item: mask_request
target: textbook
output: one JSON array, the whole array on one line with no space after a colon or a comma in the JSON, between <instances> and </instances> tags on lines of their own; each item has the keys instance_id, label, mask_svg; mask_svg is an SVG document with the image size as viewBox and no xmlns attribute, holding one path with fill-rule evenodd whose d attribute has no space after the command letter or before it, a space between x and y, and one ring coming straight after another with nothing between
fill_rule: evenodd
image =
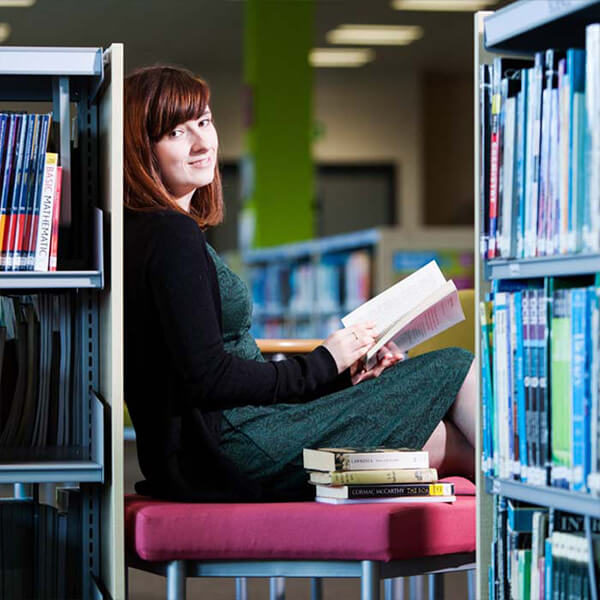
<instances>
[{"instance_id":1,"label":"textbook","mask_svg":"<svg viewBox=\"0 0 600 600\"><path fill-rule=\"evenodd\" d=\"M454 483L433 483L431 484L404 484L382 485L352 485L338 486L316 485L316 496L321 497L350 499L381 498L401 497L405 498L412 497L425 497L448 496L454 495Z\"/></svg>"},{"instance_id":2,"label":"textbook","mask_svg":"<svg viewBox=\"0 0 600 600\"><path fill-rule=\"evenodd\" d=\"M348 327L360 322L371 321L376 323L376 342L365 355L364 360L367 370L376 364L378 351L389 342L394 342L400 352L404 352L465 319L456 288L451 280L446 280L434 259L427 264L370 300L342 318L343 326Z\"/></svg>"},{"instance_id":3,"label":"textbook","mask_svg":"<svg viewBox=\"0 0 600 600\"><path fill-rule=\"evenodd\" d=\"M370 448L328 448L310 449L304 448L303 453L304 468L308 470L323 471L336 471L382 469L413 469L429 467L428 452L420 450L402 448L398 449Z\"/></svg>"},{"instance_id":4,"label":"textbook","mask_svg":"<svg viewBox=\"0 0 600 600\"><path fill-rule=\"evenodd\" d=\"M376 503L451 503L456 501L456 496L452 495L447 496L408 497L396 497L374 498L352 499L344 498L316 497L315 500L321 503L336 504L353 504Z\"/></svg>"},{"instance_id":5,"label":"textbook","mask_svg":"<svg viewBox=\"0 0 600 600\"><path fill-rule=\"evenodd\" d=\"M427 468L423 469L385 469L353 471L341 471L325 472L313 471L309 472L309 482L313 484L330 485L381 484L404 483L429 483L438 481L438 474L436 468Z\"/></svg>"}]
</instances>

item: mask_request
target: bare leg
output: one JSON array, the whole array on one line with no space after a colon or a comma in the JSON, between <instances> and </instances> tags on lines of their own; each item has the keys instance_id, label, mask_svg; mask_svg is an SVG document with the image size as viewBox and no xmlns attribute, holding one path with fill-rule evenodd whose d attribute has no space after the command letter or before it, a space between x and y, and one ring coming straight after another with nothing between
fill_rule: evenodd
<instances>
[{"instance_id":1,"label":"bare leg","mask_svg":"<svg viewBox=\"0 0 600 600\"><path fill-rule=\"evenodd\" d=\"M472 480L474 476L474 450L456 426L450 421L443 420L437 426L422 449L429 451L430 465L438 470L441 477L449 475L462 475Z\"/></svg>"},{"instance_id":2,"label":"bare leg","mask_svg":"<svg viewBox=\"0 0 600 600\"><path fill-rule=\"evenodd\" d=\"M446 417L455 424L474 449L476 443L475 436L475 419L477 403L476 400L476 380L475 361L473 361L454 402Z\"/></svg>"}]
</instances>

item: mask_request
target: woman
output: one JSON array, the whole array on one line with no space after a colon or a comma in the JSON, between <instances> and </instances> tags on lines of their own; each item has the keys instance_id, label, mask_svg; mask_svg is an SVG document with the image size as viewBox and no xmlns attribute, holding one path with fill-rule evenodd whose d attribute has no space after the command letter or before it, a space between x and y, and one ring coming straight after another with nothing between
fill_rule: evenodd
<instances>
[{"instance_id":1,"label":"woman","mask_svg":"<svg viewBox=\"0 0 600 600\"><path fill-rule=\"evenodd\" d=\"M474 418L474 379L471 354L458 349L449 349L402 362L402 356L389 347L379 354L379 363L369 372L360 371L359 360L373 342L373 324L367 323L337 331L312 353L277 362L265 362L249 332L251 307L246 286L226 267L206 241L203 230L222 221L223 209L217 161L218 139L209 109L209 87L186 70L168 67L149 67L135 72L125 80L125 362L126 398L136 433L140 466L146 480L136 485L137 492L172 499L205 501L299 499L312 495L302 468L302 447L362 445L425 447L430 453L430 463L444 472L473 474Z\"/></svg>"}]
</instances>

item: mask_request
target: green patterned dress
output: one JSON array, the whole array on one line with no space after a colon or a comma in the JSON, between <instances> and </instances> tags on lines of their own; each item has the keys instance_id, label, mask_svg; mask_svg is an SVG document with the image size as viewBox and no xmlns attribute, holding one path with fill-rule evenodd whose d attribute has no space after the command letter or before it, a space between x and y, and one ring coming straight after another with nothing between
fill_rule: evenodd
<instances>
[{"instance_id":1,"label":"green patterned dress","mask_svg":"<svg viewBox=\"0 0 600 600\"><path fill-rule=\"evenodd\" d=\"M223 411L221 449L251 478L258 479L271 488L296 494L300 498L307 497L310 491L302 464L303 447L376 446L421 448L451 406L473 360L471 352L457 348L448 348L423 355L401 362L388 369L379 377L306 403L284 403L265 406L247 406ZM248 290L242 280L225 265L209 245L209 252L216 266L221 296L225 349L242 358L264 360L250 332L252 306Z\"/></svg>"}]
</instances>

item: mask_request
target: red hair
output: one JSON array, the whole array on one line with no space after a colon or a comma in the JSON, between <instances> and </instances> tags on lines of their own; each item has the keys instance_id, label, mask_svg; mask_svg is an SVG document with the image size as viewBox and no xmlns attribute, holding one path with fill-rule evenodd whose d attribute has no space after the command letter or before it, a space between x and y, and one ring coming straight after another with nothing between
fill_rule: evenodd
<instances>
[{"instance_id":1,"label":"red hair","mask_svg":"<svg viewBox=\"0 0 600 600\"><path fill-rule=\"evenodd\" d=\"M124 202L126 207L136 210L159 209L170 209L188 214L176 203L161 179L153 145L180 124L200 117L209 105L210 91L206 83L189 71L181 68L165 66L153 66L136 70L125 78L124 93ZM221 182L219 171L216 167L213 180L210 184L196 190L191 201L189 214L195 219L201 228L216 225L223 220L223 206Z\"/></svg>"}]
</instances>

